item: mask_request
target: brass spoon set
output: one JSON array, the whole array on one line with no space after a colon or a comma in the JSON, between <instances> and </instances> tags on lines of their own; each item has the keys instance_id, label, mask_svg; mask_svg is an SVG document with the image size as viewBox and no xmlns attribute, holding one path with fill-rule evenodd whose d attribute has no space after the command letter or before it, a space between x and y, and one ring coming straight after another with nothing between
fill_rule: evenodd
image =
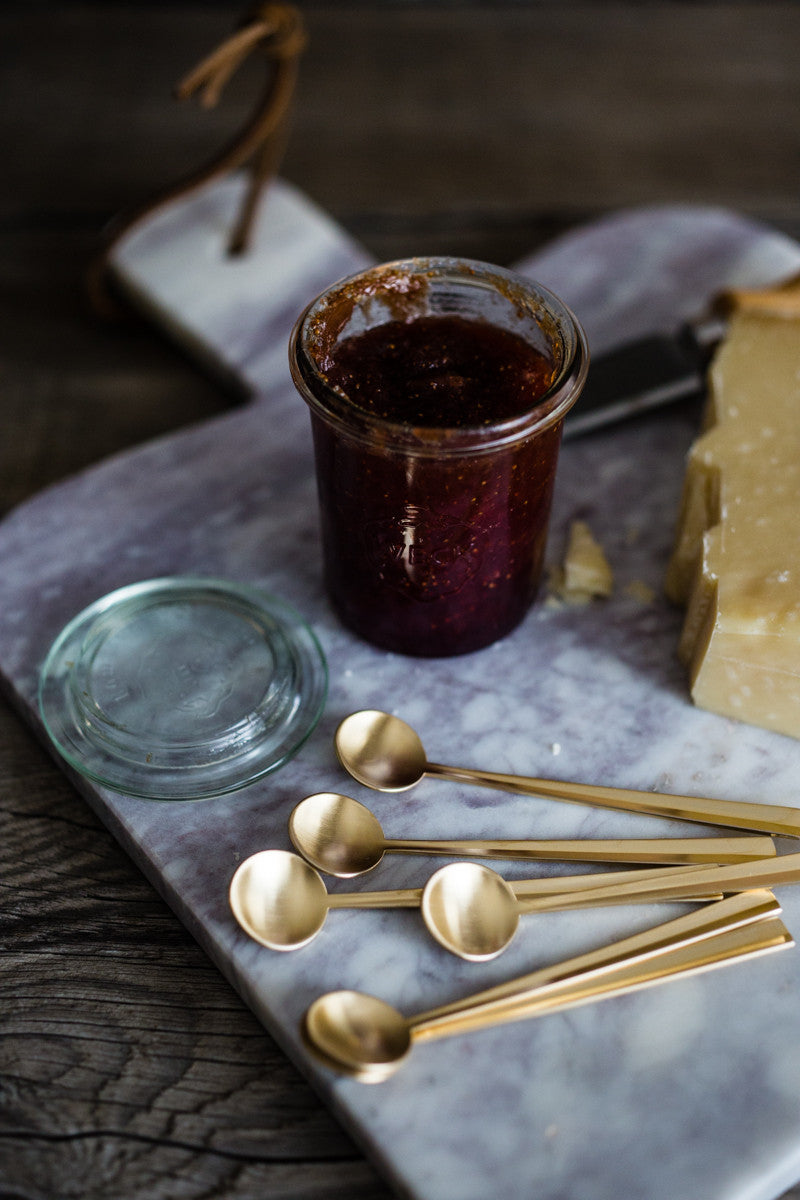
<instances>
[{"instance_id":1,"label":"brass spoon set","mask_svg":"<svg viewBox=\"0 0 800 1200\"><path fill-rule=\"evenodd\" d=\"M781 907L770 892L759 891L736 895L632 937L510 981L464 999L409 1017L378 998L349 990L332 992L318 998L306 1012L302 1027L306 1044L324 1064L366 1082L382 1082L406 1060L414 1043L462 1033L580 1005L590 1001L647 987L678 974L684 977L739 959L750 958L795 944L778 916Z\"/></svg>"},{"instance_id":2,"label":"brass spoon set","mask_svg":"<svg viewBox=\"0 0 800 1200\"><path fill-rule=\"evenodd\" d=\"M462 958L480 962L503 952L516 931L520 913L604 904L646 902L652 885L661 899L670 899L669 882L681 879L686 865L675 874L663 868L604 875L525 880L510 884L484 866L470 862L448 864L434 874L424 889L329 894L318 871L347 879L374 869L387 851L527 860L591 861L690 864L762 862L776 852L770 837L671 839L508 841L400 841L386 839L377 818L361 803L338 793L320 793L300 801L289 818L290 839L302 857L277 849L259 852L241 863L230 884L230 904L239 923L258 943L276 950L294 950L306 945L319 933L331 908L420 908L428 930L439 943ZM681 891L679 899L715 898L718 887L709 892Z\"/></svg>"},{"instance_id":3,"label":"brass spoon set","mask_svg":"<svg viewBox=\"0 0 800 1200\"><path fill-rule=\"evenodd\" d=\"M388 840L374 814L356 801L336 793L322 793L300 802L290 817L290 837L304 858L284 851L262 851L243 862L230 882L230 906L241 927L260 944L281 951L306 946L320 931L331 907L420 907L426 927L439 944L466 960L485 961L501 953L513 938L521 913L615 904L684 900L705 901L706 908L643 934L408 1020L376 998L339 991L316 1001L305 1017L306 1041L324 1061L365 1081L383 1080L408 1055L412 1042L540 1013L647 986L678 973L683 975L794 943L777 916L781 909L771 894L753 890L800 880L800 853L778 858L770 837L667 839L433 842ZM496 788L749 830L800 837L800 809L674 796L469 771L430 763L414 730L394 716L371 711L353 714L338 727L335 744L341 763L357 781L381 791L405 790L428 773ZM487 868L471 862L452 863L436 872L423 889L329 894L316 868L346 879L374 868L387 852L456 855L503 859L692 864L616 873L613 877L593 875L508 882Z\"/></svg>"},{"instance_id":4,"label":"brass spoon set","mask_svg":"<svg viewBox=\"0 0 800 1200\"><path fill-rule=\"evenodd\" d=\"M229 895L231 907L240 926L258 943L273 950L290 951L306 946L322 929L330 909L353 908L420 908L426 927L435 940L456 955L469 961L484 961L499 955L512 941L521 914L620 903L639 903L654 899L671 899L662 868L615 873L613 885L608 886L607 877L595 874L514 881L510 883L483 865L468 862L447 864L430 877L425 887L382 891L329 894L321 876L305 859L284 850L272 849L259 852L244 860L232 878ZM717 889L688 895L682 891L677 900L711 900L723 897ZM682 867L665 873L677 882L692 868ZM634 898L618 889L629 883L637 884ZM655 894L648 893L648 882Z\"/></svg>"}]
</instances>

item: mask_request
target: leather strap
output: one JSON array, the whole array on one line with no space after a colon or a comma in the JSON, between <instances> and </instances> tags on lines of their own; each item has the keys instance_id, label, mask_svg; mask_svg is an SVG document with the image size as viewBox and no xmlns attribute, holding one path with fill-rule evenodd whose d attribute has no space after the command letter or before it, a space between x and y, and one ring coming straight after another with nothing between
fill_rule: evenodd
<instances>
[{"instance_id":1,"label":"leather strap","mask_svg":"<svg viewBox=\"0 0 800 1200\"><path fill-rule=\"evenodd\" d=\"M181 100L197 95L203 108L215 107L226 84L249 55L257 50L268 60L268 80L256 108L241 130L208 162L152 200L115 219L106 231L103 247L87 271L87 284L92 305L99 314L110 318L121 313L109 284L109 264L113 249L122 237L160 208L237 169L247 166L249 178L243 202L229 236L228 251L232 256L246 252L251 240L260 199L267 184L276 173L286 145L289 118L298 74L299 60L307 42L303 18L294 7L280 3L259 3L244 20L241 28L199 63L177 84L175 95Z\"/></svg>"}]
</instances>

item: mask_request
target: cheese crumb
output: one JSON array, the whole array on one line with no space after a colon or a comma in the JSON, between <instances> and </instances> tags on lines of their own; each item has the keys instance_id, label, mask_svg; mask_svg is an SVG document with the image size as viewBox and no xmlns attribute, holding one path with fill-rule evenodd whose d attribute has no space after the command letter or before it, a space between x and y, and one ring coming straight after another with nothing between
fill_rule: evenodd
<instances>
[{"instance_id":1,"label":"cheese crumb","mask_svg":"<svg viewBox=\"0 0 800 1200\"><path fill-rule=\"evenodd\" d=\"M613 590L613 574L602 548L593 536L587 523L576 519L571 525L565 557L562 566L552 573L550 586L555 595L569 604L588 604L593 598L604 598L610 596Z\"/></svg>"},{"instance_id":2,"label":"cheese crumb","mask_svg":"<svg viewBox=\"0 0 800 1200\"><path fill-rule=\"evenodd\" d=\"M644 604L652 604L655 598L655 589L642 580L635 579L629 582L626 586L625 590L626 594Z\"/></svg>"}]
</instances>

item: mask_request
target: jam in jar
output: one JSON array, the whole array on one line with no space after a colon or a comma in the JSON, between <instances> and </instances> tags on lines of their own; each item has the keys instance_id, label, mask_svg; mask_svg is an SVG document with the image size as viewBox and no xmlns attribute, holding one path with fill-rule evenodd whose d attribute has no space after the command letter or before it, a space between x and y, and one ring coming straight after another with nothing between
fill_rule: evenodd
<instances>
[{"instance_id":1,"label":"jam in jar","mask_svg":"<svg viewBox=\"0 0 800 1200\"><path fill-rule=\"evenodd\" d=\"M321 516L326 585L335 611L347 627L377 646L409 655L442 656L476 651L506 634L521 621L535 596L542 568L563 418L580 393L587 367L585 341L576 320L556 297L539 286L495 267L457 259L416 259L380 266L336 284L310 305L296 325L289 352L294 380L311 411Z\"/></svg>"}]
</instances>

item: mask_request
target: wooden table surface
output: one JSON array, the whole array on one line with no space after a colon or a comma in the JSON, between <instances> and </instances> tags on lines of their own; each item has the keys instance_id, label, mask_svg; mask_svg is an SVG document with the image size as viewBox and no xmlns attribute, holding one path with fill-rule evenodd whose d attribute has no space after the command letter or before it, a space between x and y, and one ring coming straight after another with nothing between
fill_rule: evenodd
<instances>
[{"instance_id":1,"label":"wooden table surface","mask_svg":"<svg viewBox=\"0 0 800 1200\"><path fill-rule=\"evenodd\" d=\"M303 5L310 33L284 175L314 197L382 259L415 252L464 253L506 264L576 222L625 205L686 201L735 207L800 237L800 4L653 3L380 4ZM295 1200L380 1200L389 1190L92 814L10 707L0 703L0 929L2 938L0 1036L0 1197L107 1200L286 1197ZM0 16L0 514L48 484L115 452L224 409L228 398L143 322L101 323L84 302L83 272L104 222L116 211L158 190L217 147L248 109L247 80L212 113L172 102L171 84L233 28L243 4L6 4Z\"/></svg>"}]
</instances>

